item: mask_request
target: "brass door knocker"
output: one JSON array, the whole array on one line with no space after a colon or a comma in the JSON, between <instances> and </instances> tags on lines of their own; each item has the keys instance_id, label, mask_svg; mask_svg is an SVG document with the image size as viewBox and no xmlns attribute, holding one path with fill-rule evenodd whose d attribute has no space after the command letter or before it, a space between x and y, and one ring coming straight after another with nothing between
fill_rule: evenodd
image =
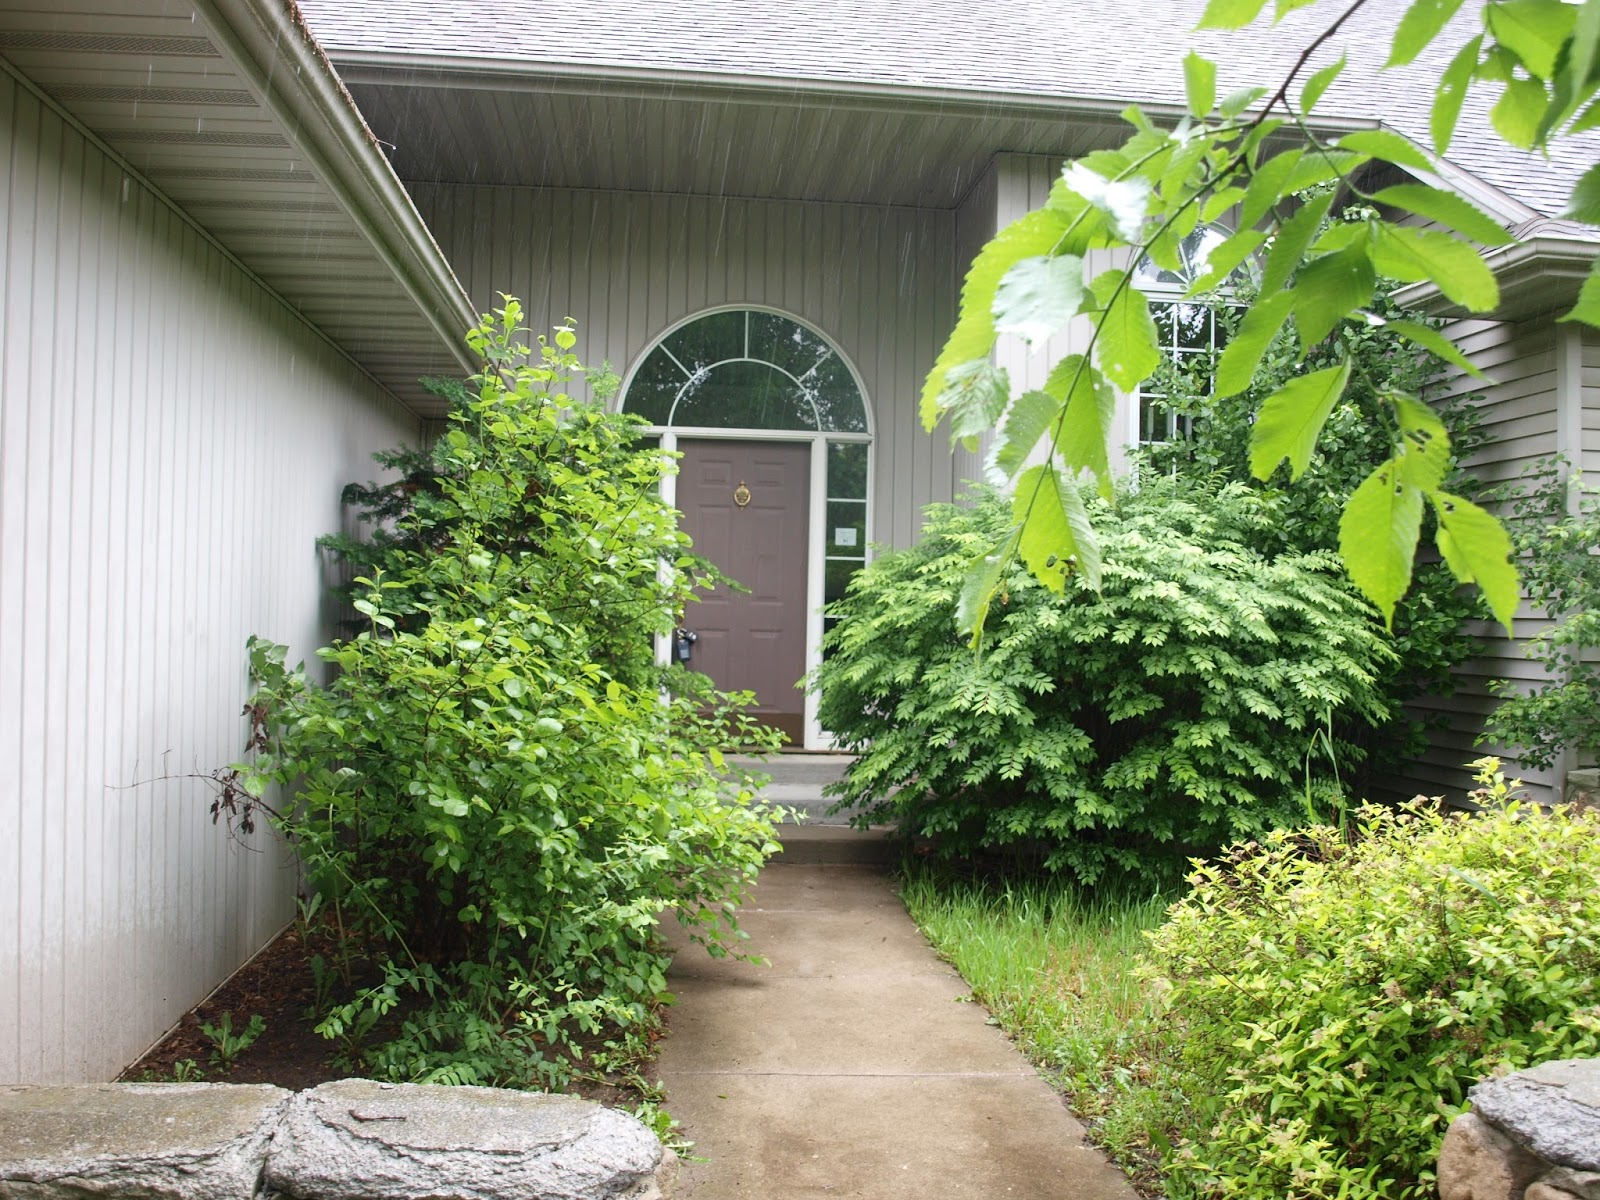
<instances>
[{"instance_id":1,"label":"brass door knocker","mask_svg":"<svg viewBox=\"0 0 1600 1200\"><path fill-rule=\"evenodd\" d=\"M745 482L742 480L733 493L733 497L735 504L741 509L748 506L753 496Z\"/></svg>"}]
</instances>

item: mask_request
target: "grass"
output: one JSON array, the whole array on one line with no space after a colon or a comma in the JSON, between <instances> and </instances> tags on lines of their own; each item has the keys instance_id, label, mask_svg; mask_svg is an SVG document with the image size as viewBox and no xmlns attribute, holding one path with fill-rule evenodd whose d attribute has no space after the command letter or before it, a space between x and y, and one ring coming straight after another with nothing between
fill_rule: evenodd
<instances>
[{"instance_id":1,"label":"grass","mask_svg":"<svg viewBox=\"0 0 1600 1200\"><path fill-rule=\"evenodd\" d=\"M1168 901L1161 896L1089 896L1062 882L1043 880L990 883L956 879L923 870L912 873L901 884L907 909L941 955L957 968L996 1021L1065 1096L1098 1142L1147 1195L1163 1195L1157 1160L1185 1124L1186 1106L1176 1083L1175 1041L1165 1025L1154 985L1137 971L1146 931L1162 923Z\"/></svg>"}]
</instances>

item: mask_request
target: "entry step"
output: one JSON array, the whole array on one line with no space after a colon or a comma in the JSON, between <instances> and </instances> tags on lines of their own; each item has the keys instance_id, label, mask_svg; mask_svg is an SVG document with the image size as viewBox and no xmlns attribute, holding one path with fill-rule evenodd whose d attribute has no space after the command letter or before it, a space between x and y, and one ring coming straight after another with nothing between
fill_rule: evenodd
<instances>
[{"instance_id":1,"label":"entry step","mask_svg":"<svg viewBox=\"0 0 1600 1200\"><path fill-rule=\"evenodd\" d=\"M873 864L888 865L898 861L899 851L893 826L879 826L863 829L839 825L786 825L779 826L778 835L783 850L772 858L771 863L791 865Z\"/></svg>"}]
</instances>

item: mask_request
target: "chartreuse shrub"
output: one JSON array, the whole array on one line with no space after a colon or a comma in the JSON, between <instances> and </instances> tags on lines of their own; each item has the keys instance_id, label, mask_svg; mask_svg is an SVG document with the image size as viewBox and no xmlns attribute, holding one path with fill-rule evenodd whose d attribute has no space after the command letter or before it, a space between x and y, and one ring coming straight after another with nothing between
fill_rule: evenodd
<instances>
[{"instance_id":1,"label":"chartreuse shrub","mask_svg":"<svg viewBox=\"0 0 1600 1200\"><path fill-rule=\"evenodd\" d=\"M1562 810L1551 816L1513 802L1468 818L1417 806L1404 811L1362 808L1353 841L1329 826L1269 835L1195 871L1192 891L1149 938L1154 969L1166 987L1166 1018L1178 1040L1198 1130L1168 1162L1172 1194L1217 1197L1426 1197L1434 1194L1434 1165L1445 1128L1466 1106L1466 1089L1479 1078L1554 1058L1600 1054L1600 820ZM1504 796L1492 759L1481 777Z\"/></svg>"},{"instance_id":2,"label":"chartreuse shrub","mask_svg":"<svg viewBox=\"0 0 1600 1200\"><path fill-rule=\"evenodd\" d=\"M729 697L663 698L649 634L669 629L695 576L661 569L688 549L657 489L665 460L638 443L636 422L571 400L559 389L578 365L567 328L530 350L520 339L520 306L511 300L469 336L485 364L434 450L429 500L398 511L377 572L356 582L353 603L367 627L317 652L333 669L326 685L285 666L282 648L253 641L255 758L243 766L242 785L256 796L275 781L294 795L277 815L344 933L344 964L357 988L352 999L330 999L318 1026L367 1071L383 1078L524 1086L563 1083L588 1045L641 1039L666 988L656 918L670 911L718 955L738 947L730 910L774 846L771 811L753 802L750 781L731 777L718 748L740 744L749 730L727 717Z\"/></svg>"},{"instance_id":3,"label":"chartreuse shrub","mask_svg":"<svg viewBox=\"0 0 1600 1200\"><path fill-rule=\"evenodd\" d=\"M1059 595L1014 563L1003 573L980 654L957 633L957 606L973 555L1005 535L1011 506L986 493L970 508L932 507L918 547L882 556L857 576L846 598L829 610L842 619L825 641L820 720L857 758L836 790L843 802L865 806L862 819L890 819L949 857L1001 849L1091 882L1109 870L1178 873L1184 857L1297 821L1342 802L1338 765L1347 751L1328 731L1340 724L1382 720L1388 715L1373 680L1389 657L1382 634L1326 554L1263 556L1247 544L1269 513L1242 487L1214 489L1158 478L1093 513L1104 551L1104 578L1098 592L1073 573Z\"/></svg>"}]
</instances>

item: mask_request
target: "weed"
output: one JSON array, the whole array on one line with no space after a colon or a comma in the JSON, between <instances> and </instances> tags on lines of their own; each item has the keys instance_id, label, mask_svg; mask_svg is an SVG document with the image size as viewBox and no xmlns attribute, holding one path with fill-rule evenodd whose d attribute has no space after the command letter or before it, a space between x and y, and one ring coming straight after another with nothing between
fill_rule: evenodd
<instances>
[{"instance_id":1,"label":"weed","mask_svg":"<svg viewBox=\"0 0 1600 1200\"><path fill-rule=\"evenodd\" d=\"M212 1044L211 1062L226 1072L232 1069L239 1056L253 1044L265 1030L266 1024L261 1014L253 1014L244 1028L234 1032L231 1012L224 1011L215 1025L208 1023L202 1024L201 1031Z\"/></svg>"}]
</instances>

